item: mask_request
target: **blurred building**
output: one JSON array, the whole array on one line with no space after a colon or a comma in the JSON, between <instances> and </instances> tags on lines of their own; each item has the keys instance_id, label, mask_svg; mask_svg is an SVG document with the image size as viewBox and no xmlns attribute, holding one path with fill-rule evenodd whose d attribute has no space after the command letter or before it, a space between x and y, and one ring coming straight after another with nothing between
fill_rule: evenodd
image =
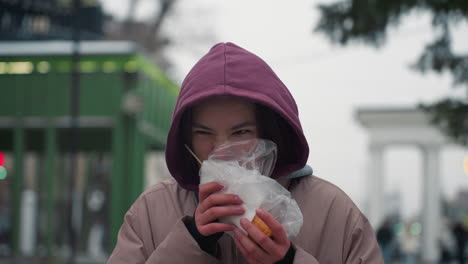
<instances>
[{"instance_id":1,"label":"blurred building","mask_svg":"<svg viewBox=\"0 0 468 264\"><path fill-rule=\"evenodd\" d=\"M131 42L93 41L82 41L78 47L80 59L76 64L77 71L73 73L73 44L69 41L0 41L0 152L4 153L8 177L0 182L0 256L8 255L55 258L54 264L72 255L97 259L103 262L115 243L117 232L129 207L144 189L146 185L164 177L164 160L162 156L172 113L179 89L159 68L148 61L138 47ZM74 101L78 106L77 116L72 117L71 107ZM79 86L79 93L75 96L70 88L73 82ZM162 173L147 172L156 168ZM72 151L72 143L76 145L76 152ZM79 81L72 77L78 73Z\"/></svg>"},{"instance_id":2,"label":"blurred building","mask_svg":"<svg viewBox=\"0 0 468 264\"><path fill-rule=\"evenodd\" d=\"M38 1L26 0L0 0L0 41L47 40L68 40L72 39L72 28L75 24L80 30L80 38L86 40L95 40L103 38L103 33L104 15L99 1L95 0L82 1L78 10L74 13L73 0L42 0Z\"/></svg>"}]
</instances>

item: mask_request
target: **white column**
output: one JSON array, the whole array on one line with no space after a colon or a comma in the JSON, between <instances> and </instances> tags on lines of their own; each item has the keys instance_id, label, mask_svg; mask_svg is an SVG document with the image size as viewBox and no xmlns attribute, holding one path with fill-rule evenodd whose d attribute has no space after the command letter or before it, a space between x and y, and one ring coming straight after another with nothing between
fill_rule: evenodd
<instances>
[{"instance_id":1,"label":"white column","mask_svg":"<svg viewBox=\"0 0 468 264\"><path fill-rule=\"evenodd\" d=\"M25 156L25 177L24 188L21 194L21 204L20 211L21 209L19 244L20 253L25 256L33 256L36 254L37 242L37 235L38 231L37 227L38 203L38 196L35 187L37 183L38 175L38 159L37 154L29 152Z\"/></svg>"},{"instance_id":2,"label":"white column","mask_svg":"<svg viewBox=\"0 0 468 264\"><path fill-rule=\"evenodd\" d=\"M376 228L382 223L384 216L385 211L384 208L384 177L383 154L384 146L379 144L371 144L369 148L370 155L371 155L369 167L368 184L368 192L369 212L367 216L372 226Z\"/></svg>"},{"instance_id":3,"label":"white column","mask_svg":"<svg viewBox=\"0 0 468 264\"><path fill-rule=\"evenodd\" d=\"M423 189L422 193L423 197L422 224L422 249L421 256L424 263L438 263L439 253L438 241L439 236L441 213L441 200L440 181L439 158L439 152L440 146L436 145L422 145L423 157Z\"/></svg>"},{"instance_id":4,"label":"white column","mask_svg":"<svg viewBox=\"0 0 468 264\"><path fill-rule=\"evenodd\" d=\"M19 244L21 254L25 256L34 256L36 252L36 246L37 224L36 226L37 218L37 196L36 192L32 190L27 189L22 192L21 208L20 231L20 246Z\"/></svg>"}]
</instances>

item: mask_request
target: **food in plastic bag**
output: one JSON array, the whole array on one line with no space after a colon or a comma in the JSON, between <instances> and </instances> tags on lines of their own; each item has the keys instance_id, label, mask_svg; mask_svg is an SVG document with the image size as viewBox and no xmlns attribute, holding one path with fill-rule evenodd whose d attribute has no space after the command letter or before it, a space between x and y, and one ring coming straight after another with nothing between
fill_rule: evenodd
<instances>
[{"instance_id":1,"label":"food in plastic bag","mask_svg":"<svg viewBox=\"0 0 468 264\"><path fill-rule=\"evenodd\" d=\"M265 235L269 237L272 236L272 231L268 226L261 218L256 215L255 215L251 222L252 222L253 226L254 225L262 231Z\"/></svg>"},{"instance_id":2,"label":"food in plastic bag","mask_svg":"<svg viewBox=\"0 0 468 264\"><path fill-rule=\"evenodd\" d=\"M245 215L236 216L230 216L219 218L220 222L233 224L242 229L239 221L244 217L252 221L256 215L255 209L261 208L266 211L274 217L284 228L288 237L291 238L297 235L303 223L303 217L299 207L288 191L275 180L269 177L273 171L276 160L276 144L268 140L260 139L252 139L225 143L214 150L202 164L200 171L200 185L213 181L220 183L225 188L218 193L226 193L238 195L244 202L242 206L245 208Z\"/></svg>"}]
</instances>

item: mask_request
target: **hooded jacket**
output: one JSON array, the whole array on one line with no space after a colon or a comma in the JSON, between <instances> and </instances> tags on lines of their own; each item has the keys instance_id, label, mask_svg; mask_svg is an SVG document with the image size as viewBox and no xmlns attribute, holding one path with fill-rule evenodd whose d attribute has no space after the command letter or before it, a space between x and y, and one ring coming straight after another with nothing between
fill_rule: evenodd
<instances>
[{"instance_id":1,"label":"hooded jacket","mask_svg":"<svg viewBox=\"0 0 468 264\"><path fill-rule=\"evenodd\" d=\"M186 156L180 154L187 152L181 139L180 120L186 110L206 98L216 96L233 96L240 97L267 107L279 115L291 128L292 133L285 135L292 151L288 155L292 161L285 163L278 160L277 164L285 164L280 167L275 167L271 177L275 179L289 174L303 168L307 161L309 152L308 145L303 133L299 118L297 106L290 92L267 64L260 58L254 54L232 43L221 43L214 46L191 70L183 82L173 115L172 123L168 136L166 152L166 160L169 171L182 188L189 190L197 190L199 182L198 173L188 166Z\"/></svg>"},{"instance_id":2,"label":"hooded jacket","mask_svg":"<svg viewBox=\"0 0 468 264\"><path fill-rule=\"evenodd\" d=\"M266 63L255 55L231 43L221 43L214 46L191 70L184 81L176 104L167 141L166 160L168 168L174 179L168 180L151 187L142 194L125 215L124 222L119 232L117 244L108 262L112 264L129 263L247 263L237 249L231 237L225 234L218 241L218 253L216 257L202 251L185 226L197 207L197 199L194 191L198 191L199 177L187 163L184 145L181 127L181 119L186 111L204 99L214 96L229 95L243 98L264 106L276 113L289 127L288 134L283 136L288 139L289 150L287 162L278 161L271 177L276 179L291 175L298 175L297 171L304 167L309 153L308 145L302 130L295 101L286 87ZM332 184L312 175L294 178L288 188L292 196L297 202L304 216L304 223L297 237L291 240L296 251L293 263L383 263L374 232L366 218L343 191Z\"/></svg>"}]
</instances>

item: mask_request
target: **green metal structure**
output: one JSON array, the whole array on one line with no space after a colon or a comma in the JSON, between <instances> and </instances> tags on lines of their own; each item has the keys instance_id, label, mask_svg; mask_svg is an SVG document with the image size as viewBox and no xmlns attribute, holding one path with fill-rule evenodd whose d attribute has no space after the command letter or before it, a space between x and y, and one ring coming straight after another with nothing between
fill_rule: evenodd
<instances>
[{"instance_id":1,"label":"green metal structure","mask_svg":"<svg viewBox=\"0 0 468 264\"><path fill-rule=\"evenodd\" d=\"M156 66L149 62L135 46L127 42L82 42L80 46L80 82L79 115L78 119L80 135L79 153L108 153L111 158L109 219L105 222L111 227L108 236L109 249L113 247L117 233L126 211L143 190L144 162L145 153L151 149L164 150L166 137L179 88ZM21 194L24 189L24 154L31 151L41 153L41 178L36 181L43 194L41 201L42 206L40 210L45 210L47 231L44 239L48 254L51 254L57 229L56 201L70 180L67 175L60 174L57 168L58 160L67 155L70 138L70 95L72 42L56 42L0 43L0 150L13 158L13 167L9 173L11 191L12 227L11 245L14 252L18 251L21 216Z\"/></svg>"}]
</instances>

